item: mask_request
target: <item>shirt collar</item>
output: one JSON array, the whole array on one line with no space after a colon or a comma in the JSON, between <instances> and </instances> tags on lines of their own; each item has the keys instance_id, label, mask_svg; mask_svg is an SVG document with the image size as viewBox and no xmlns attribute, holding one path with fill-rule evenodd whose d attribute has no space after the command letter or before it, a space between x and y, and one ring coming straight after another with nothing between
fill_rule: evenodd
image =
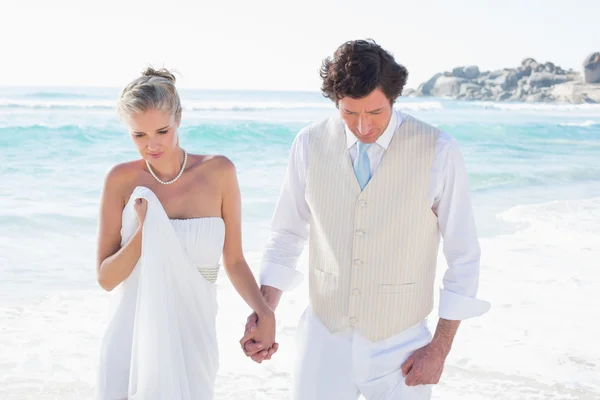
<instances>
[{"instance_id":1,"label":"shirt collar","mask_svg":"<svg viewBox=\"0 0 600 400\"><path fill-rule=\"evenodd\" d=\"M384 132L376 141L376 143L386 150L389 146L397 128L401 123L403 119L401 112L396 110L392 109L392 114L388 125ZM345 124L344 125L347 142L347 148L350 149L358 140L355 135L351 132Z\"/></svg>"}]
</instances>

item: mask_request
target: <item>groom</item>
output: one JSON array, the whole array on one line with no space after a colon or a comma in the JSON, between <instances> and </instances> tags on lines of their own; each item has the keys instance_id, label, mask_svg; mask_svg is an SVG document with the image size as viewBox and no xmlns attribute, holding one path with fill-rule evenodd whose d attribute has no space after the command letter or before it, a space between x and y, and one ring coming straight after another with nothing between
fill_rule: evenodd
<instances>
[{"instance_id":1,"label":"groom","mask_svg":"<svg viewBox=\"0 0 600 400\"><path fill-rule=\"evenodd\" d=\"M272 222L272 235L266 247L261 272L261 289L270 306L275 309L282 293L296 287L302 278L295 266L307 239L309 244L309 304L298 326L298 359L293 375L292 398L302 400L357 399L361 393L366 399L430 399L432 385L438 383L460 321L486 313L490 304L475 298L478 286L480 252L471 205L465 167L457 142L448 134L392 107L401 94L409 73L375 42L358 40L342 44L331 58L324 60L321 70L323 94L335 103L340 115L307 126L299 132L292 145L286 176ZM425 321L433 308L434 284L440 235L444 238L443 251L448 264L439 295L439 320L432 336ZM261 349L257 343L241 340L245 353L258 363L270 358L277 348ZM251 315L245 328L253 330L256 323L256 315Z\"/></svg>"}]
</instances>

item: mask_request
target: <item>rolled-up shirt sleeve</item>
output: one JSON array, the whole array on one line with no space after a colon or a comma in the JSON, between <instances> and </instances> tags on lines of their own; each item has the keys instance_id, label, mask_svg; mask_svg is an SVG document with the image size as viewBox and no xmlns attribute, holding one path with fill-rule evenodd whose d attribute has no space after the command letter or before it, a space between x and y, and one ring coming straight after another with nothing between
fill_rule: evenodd
<instances>
[{"instance_id":1,"label":"rolled-up shirt sleeve","mask_svg":"<svg viewBox=\"0 0 600 400\"><path fill-rule=\"evenodd\" d=\"M284 291L293 289L301 283L303 276L297 269L297 262L308 240L310 215L309 207L305 199L307 164L308 140L308 128L304 128L297 135L290 148L288 164L284 180L271 222L271 232L263 253L260 274L260 284L277 288Z\"/></svg>"},{"instance_id":2,"label":"rolled-up shirt sleeve","mask_svg":"<svg viewBox=\"0 0 600 400\"><path fill-rule=\"evenodd\" d=\"M438 194L436 195L432 209L438 217L438 222L443 241L443 252L449 267L444 274L439 300L439 314L440 318L451 320L462 320L483 315L490 309L490 304L486 301L477 298L479 279L481 250L478 240L470 196L467 173L463 157L456 140L445 133L441 133L438 154L438 176L440 177Z\"/></svg>"}]
</instances>

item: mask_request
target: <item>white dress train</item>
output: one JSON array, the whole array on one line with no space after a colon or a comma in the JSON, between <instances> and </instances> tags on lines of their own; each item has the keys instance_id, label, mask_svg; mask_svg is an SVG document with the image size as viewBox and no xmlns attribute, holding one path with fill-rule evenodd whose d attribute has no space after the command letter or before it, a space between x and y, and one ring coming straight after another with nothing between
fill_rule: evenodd
<instances>
[{"instance_id":1,"label":"white dress train","mask_svg":"<svg viewBox=\"0 0 600 400\"><path fill-rule=\"evenodd\" d=\"M142 247L141 256L130 276L113 291L111 316L102 341L97 386L97 400L213 400L214 384L219 364L216 325L217 304L215 279L224 240L224 224L222 218L212 217L170 221L156 195L147 187L136 187L122 214L122 244L126 243L136 231L138 222L132 201L143 197L149 203L142 234Z\"/></svg>"}]
</instances>

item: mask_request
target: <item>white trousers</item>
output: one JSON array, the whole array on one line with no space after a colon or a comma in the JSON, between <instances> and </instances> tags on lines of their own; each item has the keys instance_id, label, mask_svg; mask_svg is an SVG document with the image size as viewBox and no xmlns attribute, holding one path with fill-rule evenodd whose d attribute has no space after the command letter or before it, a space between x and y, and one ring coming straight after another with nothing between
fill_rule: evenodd
<instances>
[{"instance_id":1,"label":"white trousers","mask_svg":"<svg viewBox=\"0 0 600 400\"><path fill-rule=\"evenodd\" d=\"M372 342L354 332L347 332L331 334L312 311L309 306L300 319L296 337L297 343L297 358L292 380L292 400L356 400L362 394L366 400L431 400L432 385L407 386L401 370L402 363L416 350L428 344L433 337L424 321L391 338L377 342Z\"/></svg>"}]
</instances>

